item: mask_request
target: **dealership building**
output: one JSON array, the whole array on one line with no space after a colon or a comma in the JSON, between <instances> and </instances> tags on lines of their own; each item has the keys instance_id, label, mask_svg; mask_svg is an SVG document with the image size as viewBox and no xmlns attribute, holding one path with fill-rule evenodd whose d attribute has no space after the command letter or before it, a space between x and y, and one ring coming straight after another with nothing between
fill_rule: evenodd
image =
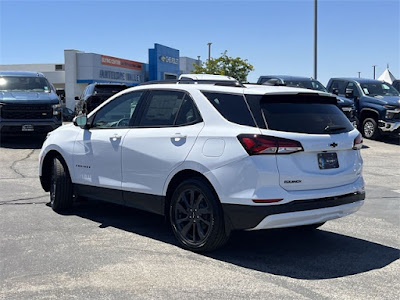
<instances>
[{"instance_id":1,"label":"dealership building","mask_svg":"<svg viewBox=\"0 0 400 300\"><path fill-rule=\"evenodd\" d=\"M148 63L140 62L124 58L119 58L97 53L87 53L77 50L64 50L64 64L24 64L0 65L0 71L19 70L41 72L46 76L56 89L65 91L65 103L67 107L73 109L75 105L75 97L80 96L86 86L91 83L121 83L132 86L151 80L176 79L180 74L189 73L194 69L193 64L201 64L200 60L187 57L179 57L179 50L155 43L153 48L148 50Z\"/></svg>"}]
</instances>

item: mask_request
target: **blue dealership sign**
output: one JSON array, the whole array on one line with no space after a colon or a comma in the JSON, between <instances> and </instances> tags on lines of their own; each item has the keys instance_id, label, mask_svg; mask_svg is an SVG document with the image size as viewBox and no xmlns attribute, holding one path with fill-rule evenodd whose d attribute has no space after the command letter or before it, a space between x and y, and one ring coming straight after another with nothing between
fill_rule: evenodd
<instances>
[{"instance_id":1,"label":"blue dealership sign","mask_svg":"<svg viewBox=\"0 0 400 300\"><path fill-rule=\"evenodd\" d=\"M179 50L155 43L154 45L154 49L149 49L149 80L160 80L177 78L179 73Z\"/></svg>"}]
</instances>

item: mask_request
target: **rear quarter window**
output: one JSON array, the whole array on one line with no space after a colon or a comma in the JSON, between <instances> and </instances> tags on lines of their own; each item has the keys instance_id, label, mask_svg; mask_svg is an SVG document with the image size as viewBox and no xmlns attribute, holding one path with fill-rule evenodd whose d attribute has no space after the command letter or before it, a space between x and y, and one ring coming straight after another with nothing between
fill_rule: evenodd
<instances>
[{"instance_id":1,"label":"rear quarter window","mask_svg":"<svg viewBox=\"0 0 400 300\"><path fill-rule=\"evenodd\" d=\"M246 102L243 95L239 95L223 93L208 92L202 91L205 96L224 118L229 121L237 124L249 126L256 127L256 125Z\"/></svg>"}]
</instances>

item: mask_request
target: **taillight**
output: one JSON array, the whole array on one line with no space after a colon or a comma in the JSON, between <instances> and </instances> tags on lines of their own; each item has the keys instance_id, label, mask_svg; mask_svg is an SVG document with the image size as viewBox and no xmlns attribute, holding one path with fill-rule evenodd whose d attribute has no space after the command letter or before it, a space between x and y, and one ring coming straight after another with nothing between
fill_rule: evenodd
<instances>
[{"instance_id":1,"label":"taillight","mask_svg":"<svg viewBox=\"0 0 400 300\"><path fill-rule=\"evenodd\" d=\"M269 136L259 135L242 134L238 136L238 139L245 149L249 155L272 154L288 154L303 151L303 148L300 142L288 139Z\"/></svg>"},{"instance_id":2,"label":"taillight","mask_svg":"<svg viewBox=\"0 0 400 300\"><path fill-rule=\"evenodd\" d=\"M353 148L351 149L356 150L360 150L362 148L363 144L363 139L361 134L359 134L354 140L353 144Z\"/></svg>"}]
</instances>

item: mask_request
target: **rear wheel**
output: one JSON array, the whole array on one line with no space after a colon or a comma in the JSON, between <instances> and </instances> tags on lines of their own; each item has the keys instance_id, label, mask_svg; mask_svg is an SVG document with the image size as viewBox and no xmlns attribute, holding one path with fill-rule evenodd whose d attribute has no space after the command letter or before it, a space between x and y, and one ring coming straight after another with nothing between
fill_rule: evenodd
<instances>
[{"instance_id":1,"label":"rear wheel","mask_svg":"<svg viewBox=\"0 0 400 300\"><path fill-rule=\"evenodd\" d=\"M372 118L366 118L363 122L362 132L364 137L370 139L377 139L380 137L380 133L376 120Z\"/></svg>"},{"instance_id":2,"label":"rear wheel","mask_svg":"<svg viewBox=\"0 0 400 300\"><path fill-rule=\"evenodd\" d=\"M203 180L197 178L193 178L185 181L180 184L174 192L171 200L170 209L170 220L172 229L179 242L183 247L193 251L209 251L217 249L226 243L229 237L225 229L224 220L222 210L217 197L210 186Z\"/></svg>"},{"instance_id":3,"label":"rear wheel","mask_svg":"<svg viewBox=\"0 0 400 300\"><path fill-rule=\"evenodd\" d=\"M72 207L73 189L71 180L66 166L64 162L62 162L60 158L56 157L53 160L53 161L50 185L50 203L53 210L57 212L61 212L66 210Z\"/></svg>"}]
</instances>

